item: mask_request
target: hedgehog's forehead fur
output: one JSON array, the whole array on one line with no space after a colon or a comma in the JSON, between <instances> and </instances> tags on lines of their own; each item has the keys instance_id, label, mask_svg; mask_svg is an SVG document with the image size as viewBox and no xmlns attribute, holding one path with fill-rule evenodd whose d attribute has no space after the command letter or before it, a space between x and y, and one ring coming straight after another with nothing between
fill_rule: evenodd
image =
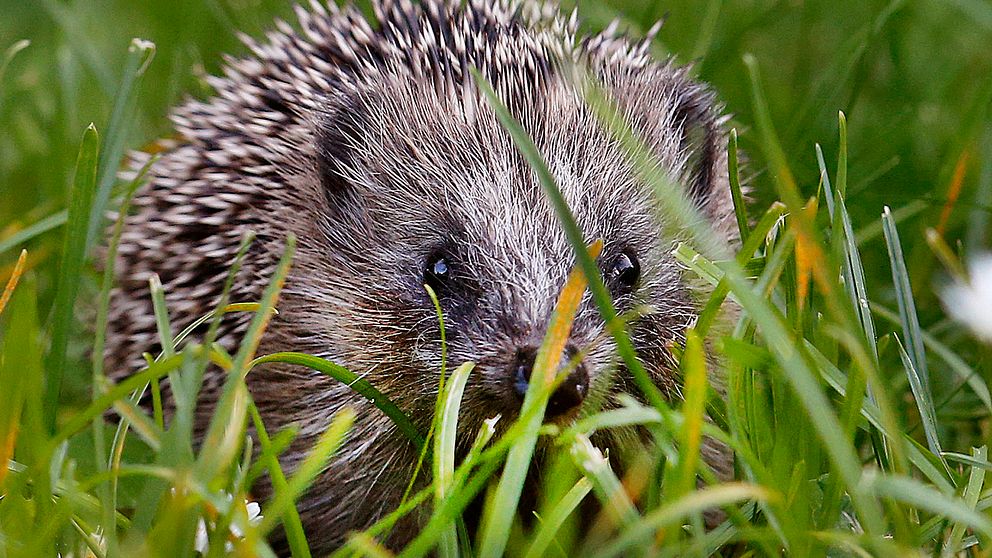
<instances>
[{"instance_id":1,"label":"hedgehog's forehead fur","mask_svg":"<svg viewBox=\"0 0 992 558\"><path fill-rule=\"evenodd\" d=\"M432 97L432 85L419 81L386 79L329 116L326 133L317 137L327 205L319 210L326 218L324 230L333 245L342 247L340 254L361 261L370 258L383 273L406 272L415 276L433 248L456 251L478 278L509 282L518 291L510 311L536 322L546 320L574 256L557 216L532 170L488 107L478 107L473 117L466 117L462 106L473 93L453 99ZM527 97L527 108L516 112L543 155L557 183L588 239L604 238L608 254L629 244L644 252L657 244L653 198L633 177L621 150L608 136L568 83L557 80L539 88L525 83L511 93ZM661 142L673 137L665 115L658 115ZM680 150L660 149L679 158ZM341 235L354 230L364 231L364 235ZM340 190L356 193L349 201ZM411 250L397 251L389 246L406 246ZM339 126L345 117L353 124ZM354 226L342 228L342 220Z\"/></svg>"}]
</instances>

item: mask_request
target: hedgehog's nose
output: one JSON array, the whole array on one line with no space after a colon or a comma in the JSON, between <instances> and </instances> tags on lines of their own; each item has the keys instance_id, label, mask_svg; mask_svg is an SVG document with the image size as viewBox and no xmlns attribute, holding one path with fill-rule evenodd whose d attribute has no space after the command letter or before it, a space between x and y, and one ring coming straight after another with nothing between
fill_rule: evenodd
<instances>
[{"instance_id":1,"label":"hedgehog's nose","mask_svg":"<svg viewBox=\"0 0 992 558\"><path fill-rule=\"evenodd\" d=\"M584 365L580 362L560 384L550 397L545 415L547 419L556 418L577 407L582 403L588 391L589 377ZM527 390L537 352L537 347L526 347L518 350L511 368L511 380L513 389L522 401ZM565 351L562 364L566 365L577 352L570 344Z\"/></svg>"}]
</instances>

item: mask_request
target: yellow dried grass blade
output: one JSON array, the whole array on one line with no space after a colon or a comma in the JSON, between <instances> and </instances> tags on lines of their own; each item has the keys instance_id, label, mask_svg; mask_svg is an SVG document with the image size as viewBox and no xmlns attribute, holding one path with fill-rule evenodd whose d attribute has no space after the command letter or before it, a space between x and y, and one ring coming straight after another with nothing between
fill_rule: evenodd
<instances>
[{"instance_id":1,"label":"yellow dried grass blade","mask_svg":"<svg viewBox=\"0 0 992 558\"><path fill-rule=\"evenodd\" d=\"M822 254L816 241L803 233L801 226L797 231L796 256L797 278L797 299L799 310L804 309L809 295L810 280L818 266L823 264ZM813 198L803 207L803 217L808 224L814 222L818 209L818 203L817 198Z\"/></svg>"},{"instance_id":2,"label":"yellow dried grass blade","mask_svg":"<svg viewBox=\"0 0 992 558\"><path fill-rule=\"evenodd\" d=\"M557 301L556 306L546 333L546 341L542 346L535 358L534 370L542 372L541 382L544 387L549 387L553 382L560 363L561 356L568 340L576 313L588 283L587 279L581 268L576 267L570 273ZM589 245L588 251L592 259L596 259L602 251L603 245L603 239L598 239Z\"/></svg>"},{"instance_id":3,"label":"yellow dried grass blade","mask_svg":"<svg viewBox=\"0 0 992 558\"><path fill-rule=\"evenodd\" d=\"M16 262L10 277L4 290L2 295L0 295L0 315L9 301L25 268L27 256L27 250L22 250Z\"/></svg>"},{"instance_id":4,"label":"yellow dried grass blade","mask_svg":"<svg viewBox=\"0 0 992 558\"><path fill-rule=\"evenodd\" d=\"M946 201L942 209L938 225L936 229L941 236L943 236L947 228L948 223L959 199L972 155L972 147L965 148L956 162L952 178L948 186L946 197Z\"/></svg>"}]
</instances>

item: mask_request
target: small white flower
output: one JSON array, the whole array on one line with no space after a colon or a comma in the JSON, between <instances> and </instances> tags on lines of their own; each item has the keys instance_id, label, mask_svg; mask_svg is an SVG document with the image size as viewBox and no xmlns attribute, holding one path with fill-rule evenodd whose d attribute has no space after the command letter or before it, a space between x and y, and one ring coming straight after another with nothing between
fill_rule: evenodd
<instances>
[{"instance_id":1,"label":"small white flower","mask_svg":"<svg viewBox=\"0 0 992 558\"><path fill-rule=\"evenodd\" d=\"M246 508L249 522L253 525L258 524L262 518L260 505L256 502L250 502L250 501L246 503Z\"/></svg>"},{"instance_id":2,"label":"small white flower","mask_svg":"<svg viewBox=\"0 0 992 558\"><path fill-rule=\"evenodd\" d=\"M491 437L495 433L496 429L496 425L501 418L501 414L497 414L496 416L484 420L483 432L484 431L487 437Z\"/></svg>"},{"instance_id":3,"label":"small white flower","mask_svg":"<svg viewBox=\"0 0 992 558\"><path fill-rule=\"evenodd\" d=\"M580 434L576 436L576 438L570 449L571 454L584 473L594 476L603 471L609 469L609 464L608 460L600 449L593 445L587 436Z\"/></svg>"},{"instance_id":4,"label":"small white flower","mask_svg":"<svg viewBox=\"0 0 992 558\"><path fill-rule=\"evenodd\" d=\"M968 269L970 278L968 283L958 281L944 289L941 297L948 312L953 318L969 327L976 336L986 341L992 342L992 254L988 253L975 257L969 262Z\"/></svg>"},{"instance_id":5,"label":"small white flower","mask_svg":"<svg viewBox=\"0 0 992 558\"><path fill-rule=\"evenodd\" d=\"M195 538L194 547L195 551L201 554L206 554L209 546L209 543L205 521L201 517L198 521L197 530Z\"/></svg>"},{"instance_id":6,"label":"small white flower","mask_svg":"<svg viewBox=\"0 0 992 558\"><path fill-rule=\"evenodd\" d=\"M260 505L255 502L246 501L246 507L248 524L252 526L256 525L261 521L262 517L260 513ZM244 534L241 528L236 523L231 525L231 532L237 537L243 537Z\"/></svg>"},{"instance_id":7,"label":"small white flower","mask_svg":"<svg viewBox=\"0 0 992 558\"><path fill-rule=\"evenodd\" d=\"M194 549L201 554L206 554L209 547L209 542L207 530L207 525L203 518L200 518L198 522L194 545ZM245 501L248 524L253 526L258 524L262 520L260 506L257 502ZM238 525L239 516L235 514L234 521L230 527L230 536L237 538L241 538L245 535L242 527ZM225 549L228 553L233 552L234 548L232 542L228 541L225 544ZM211 522L211 527L214 527L213 522Z\"/></svg>"}]
</instances>

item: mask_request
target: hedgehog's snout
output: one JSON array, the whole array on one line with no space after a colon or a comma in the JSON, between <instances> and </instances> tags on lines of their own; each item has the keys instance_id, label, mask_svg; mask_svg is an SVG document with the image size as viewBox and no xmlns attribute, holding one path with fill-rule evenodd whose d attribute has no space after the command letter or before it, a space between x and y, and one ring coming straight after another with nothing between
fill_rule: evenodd
<instances>
[{"instance_id":1,"label":"hedgehog's snout","mask_svg":"<svg viewBox=\"0 0 992 558\"><path fill-rule=\"evenodd\" d=\"M562 356L562 371L567 371L567 377L560 381L548 402L545 417L550 420L558 418L567 414L578 407L583 401L588 392L589 384L589 376L584 363L580 360L576 365L571 362L579 352L569 343ZM521 403L528 388L538 350L535 346L526 346L518 349L515 357L509 367L507 376L514 392Z\"/></svg>"}]
</instances>

